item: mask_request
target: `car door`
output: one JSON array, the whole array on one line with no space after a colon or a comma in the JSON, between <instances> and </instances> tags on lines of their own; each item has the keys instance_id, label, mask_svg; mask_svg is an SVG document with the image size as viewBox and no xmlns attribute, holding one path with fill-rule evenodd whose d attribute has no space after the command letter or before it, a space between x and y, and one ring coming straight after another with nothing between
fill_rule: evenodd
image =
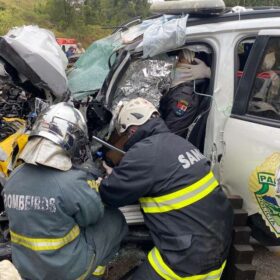
<instances>
[{"instance_id":1,"label":"car door","mask_svg":"<svg viewBox=\"0 0 280 280\"><path fill-rule=\"evenodd\" d=\"M267 30L260 31L252 48L237 88L231 115L227 120L224 131L224 149L220 169L220 176L221 182L230 194L237 194L243 197L244 202L244 206L250 215L259 213L266 225L277 238L280 238L280 186L279 182L280 154L280 57L280 30Z\"/></svg>"}]
</instances>

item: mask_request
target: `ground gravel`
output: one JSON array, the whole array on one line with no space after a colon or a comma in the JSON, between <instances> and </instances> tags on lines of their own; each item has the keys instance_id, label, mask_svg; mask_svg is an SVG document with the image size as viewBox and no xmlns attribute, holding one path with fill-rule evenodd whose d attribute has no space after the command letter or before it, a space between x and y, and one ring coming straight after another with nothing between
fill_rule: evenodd
<instances>
[{"instance_id":1,"label":"ground gravel","mask_svg":"<svg viewBox=\"0 0 280 280\"><path fill-rule=\"evenodd\" d=\"M278 253L271 252L266 248L258 245L254 245L255 253L253 261L253 265L255 266L257 271L256 278L255 280L280 280L280 249Z\"/></svg>"}]
</instances>

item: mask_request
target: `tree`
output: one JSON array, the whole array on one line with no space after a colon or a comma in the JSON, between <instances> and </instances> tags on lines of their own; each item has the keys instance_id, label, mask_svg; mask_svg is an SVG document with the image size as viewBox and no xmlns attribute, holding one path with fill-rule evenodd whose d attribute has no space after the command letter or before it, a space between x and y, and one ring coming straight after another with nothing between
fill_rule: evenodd
<instances>
[{"instance_id":1,"label":"tree","mask_svg":"<svg viewBox=\"0 0 280 280\"><path fill-rule=\"evenodd\" d=\"M147 0L86 0L84 5L85 13L85 22L90 24L111 25L118 25L132 18L137 16L141 16L146 17L149 12L149 5Z\"/></svg>"},{"instance_id":2,"label":"tree","mask_svg":"<svg viewBox=\"0 0 280 280\"><path fill-rule=\"evenodd\" d=\"M50 19L54 24L58 25L59 28L62 29L70 25L71 25L73 18L73 8L67 0L47 0L45 8L46 13L48 14Z\"/></svg>"}]
</instances>

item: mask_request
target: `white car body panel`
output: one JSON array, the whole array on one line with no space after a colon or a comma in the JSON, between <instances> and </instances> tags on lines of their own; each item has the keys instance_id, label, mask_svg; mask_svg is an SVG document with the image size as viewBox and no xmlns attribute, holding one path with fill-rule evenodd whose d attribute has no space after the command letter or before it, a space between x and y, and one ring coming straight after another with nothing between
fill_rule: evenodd
<instances>
[{"instance_id":1,"label":"white car body panel","mask_svg":"<svg viewBox=\"0 0 280 280\"><path fill-rule=\"evenodd\" d=\"M273 183L273 194L266 191L267 194L262 203L270 203L269 199L278 201L274 204L277 214L273 215L280 218L280 127L279 122L270 118L258 118L266 121L266 125L253 119L247 118L248 106L244 108L246 112L235 115L231 113L235 107L242 108L241 103L235 101L244 101L235 97L238 64L238 49L240 42L253 43L258 36L275 36L280 38L280 13L277 13L277 17L265 13L253 19L236 20L229 16L214 19L215 23L203 23L204 19L187 23L185 45L200 45L205 44L213 50L212 57L207 53L209 60L212 59L212 71L209 88L213 90L211 95L212 103L207 120L204 145L204 155L210 159L216 176L229 195L240 195L243 199L243 205L250 215L260 213L271 230L273 226L268 225L269 220L262 211L257 203L257 194L260 189L256 182L256 189L250 189L252 182L252 174L255 175L253 179L257 181L259 174L265 174L257 169L272 155L276 153L279 164L278 172L273 166L273 176L279 185L279 195L274 194L278 184ZM109 98L118 79L126 70L123 69L128 59L123 60L113 74L108 87L104 86L106 103L108 104ZM248 80L252 80L251 72L245 70L251 61L249 55L246 68L242 66L243 76L240 81L251 87ZM260 48L255 51L256 57L261 59L267 43L266 40ZM132 54L141 54L141 40ZM280 219L277 219L277 232L276 237L280 239ZM243 96L249 99L251 91L247 90ZM259 62L252 61L251 65L259 66ZM250 79L244 78L247 72Z\"/></svg>"},{"instance_id":2,"label":"white car body panel","mask_svg":"<svg viewBox=\"0 0 280 280\"><path fill-rule=\"evenodd\" d=\"M260 18L253 20L232 21L203 25L192 26L187 29L187 33L186 42L204 42L211 45L216 56L215 72L214 85L213 100L207 123L204 153L211 160L216 175L220 180L221 184L225 185L226 189L228 193L241 195L244 201L244 207L249 213L249 215L257 213L258 209L256 203L252 200L252 196L248 187L250 174L259 165L272 153L280 151L280 129L255 123L230 118L235 88L234 84L236 47L241 40L251 36L266 35L280 36L280 17L276 18ZM223 155L221 164L218 161L218 155Z\"/></svg>"},{"instance_id":3,"label":"white car body panel","mask_svg":"<svg viewBox=\"0 0 280 280\"><path fill-rule=\"evenodd\" d=\"M213 95L214 99L213 105L208 120L205 144L205 155L212 159L213 164L215 164L215 160L213 157L215 153L220 154L223 150L223 134L225 122L229 117L230 115L233 102L234 90L234 78L235 72L234 59L235 47L239 40L246 37L255 36L259 33L260 29L264 29L279 28L280 24L280 18L263 18L263 19L235 21L216 24L200 25L187 28L187 34L186 41L187 43L196 41L208 43L213 47L214 51L217 55L215 71L214 91ZM243 29L245 25L247 29Z\"/></svg>"},{"instance_id":4,"label":"white car body panel","mask_svg":"<svg viewBox=\"0 0 280 280\"><path fill-rule=\"evenodd\" d=\"M250 216L251 215L257 213L258 209L252 198L252 194L248 189L249 178L253 170L272 154L280 151L280 129L263 125L248 122L241 120L230 118L227 123L224 135L225 147L220 171L222 184L227 187L227 191L232 194L241 195L244 199L244 206Z\"/></svg>"}]
</instances>

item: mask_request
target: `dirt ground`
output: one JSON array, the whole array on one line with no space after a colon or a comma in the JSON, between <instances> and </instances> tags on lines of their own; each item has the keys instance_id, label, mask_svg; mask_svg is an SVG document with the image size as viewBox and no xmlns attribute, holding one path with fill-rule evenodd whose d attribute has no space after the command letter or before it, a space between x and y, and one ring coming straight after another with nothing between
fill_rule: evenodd
<instances>
[{"instance_id":1,"label":"dirt ground","mask_svg":"<svg viewBox=\"0 0 280 280\"><path fill-rule=\"evenodd\" d=\"M277 253L270 252L267 248L258 245L254 245L255 253L253 261L253 265L257 268L257 272L255 280L279 280L280 278L280 251Z\"/></svg>"},{"instance_id":2,"label":"dirt ground","mask_svg":"<svg viewBox=\"0 0 280 280\"><path fill-rule=\"evenodd\" d=\"M107 274L105 278L107 280L122 280L122 277L127 274L130 270L139 265L146 257L146 256L145 252L133 246L132 247L128 247L121 249L116 258L108 267Z\"/></svg>"}]
</instances>

